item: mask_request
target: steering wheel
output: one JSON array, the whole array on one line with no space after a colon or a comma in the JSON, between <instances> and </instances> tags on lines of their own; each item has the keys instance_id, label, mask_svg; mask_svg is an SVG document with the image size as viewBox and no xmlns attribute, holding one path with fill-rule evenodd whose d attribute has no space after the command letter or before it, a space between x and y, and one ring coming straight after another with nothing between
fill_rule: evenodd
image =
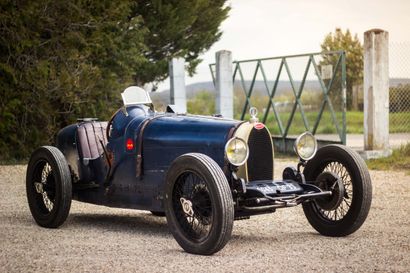
<instances>
[{"instance_id":1,"label":"steering wheel","mask_svg":"<svg viewBox=\"0 0 410 273\"><path fill-rule=\"evenodd\" d=\"M117 114L121 109L121 108L117 110L111 117L107 124L106 131L106 135L108 141L111 136L111 134L112 124L114 119Z\"/></svg>"}]
</instances>

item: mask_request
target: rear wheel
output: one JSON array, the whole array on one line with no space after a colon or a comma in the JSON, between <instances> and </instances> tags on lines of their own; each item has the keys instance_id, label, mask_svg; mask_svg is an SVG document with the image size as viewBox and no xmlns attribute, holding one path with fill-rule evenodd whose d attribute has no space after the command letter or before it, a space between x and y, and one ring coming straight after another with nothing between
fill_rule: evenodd
<instances>
[{"instance_id":1,"label":"rear wheel","mask_svg":"<svg viewBox=\"0 0 410 273\"><path fill-rule=\"evenodd\" d=\"M189 253L205 255L210 255L218 251L223 248L230 238L233 226L234 212L232 196L228 183L224 174L215 161L205 155L192 153L183 155L177 158L171 165L167 175L167 180L165 204L165 210L168 224L171 231L176 240L183 249Z\"/></svg>"},{"instance_id":2,"label":"rear wheel","mask_svg":"<svg viewBox=\"0 0 410 273\"><path fill-rule=\"evenodd\" d=\"M31 157L27 168L26 181L26 189L27 197L31 213L38 225L49 228L56 228L63 224L67 217L71 206L72 190L71 177L68 165L63 154L57 148L50 146L43 146L34 151Z\"/></svg>"},{"instance_id":3,"label":"rear wheel","mask_svg":"<svg viewBox=\"0 0 410 273\"><path fill-rule=\"evenodd\" d=\"M332 191L332 196L326 198L318 199L303 204L303 210L310 224L320 233L327 236L345 236L357 231L366 219L370 208L372 196L372 188L370 176L366 165L362 158L355 152L349 148L341 145L328 145L318 150L314 158L308 162L304 170L304 174L307 181L312 181L323 190Z\"/></svg>"}]
</instances>

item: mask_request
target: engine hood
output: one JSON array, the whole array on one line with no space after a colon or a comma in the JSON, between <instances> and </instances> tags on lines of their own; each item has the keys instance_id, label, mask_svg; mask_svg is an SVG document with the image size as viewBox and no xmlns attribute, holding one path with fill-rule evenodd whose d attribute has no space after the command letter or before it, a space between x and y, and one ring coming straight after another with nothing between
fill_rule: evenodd
<instances>
[{"instance_id":1,"label":"engine hood","mask_svg":"<svg viewBox=\"0 0 410 273\"><path fill-rule=\"evenodd\" d=\"M240 121L218 118L189 115L164 114L163 116L158 116L151 120L144 130L143 135L142 149L144 170L166 170L174 159L182 154L195 152L206 154L215 160L221 168L224 166L224 148L232 129L239 125Z\"/></svg>"}]
</instances>

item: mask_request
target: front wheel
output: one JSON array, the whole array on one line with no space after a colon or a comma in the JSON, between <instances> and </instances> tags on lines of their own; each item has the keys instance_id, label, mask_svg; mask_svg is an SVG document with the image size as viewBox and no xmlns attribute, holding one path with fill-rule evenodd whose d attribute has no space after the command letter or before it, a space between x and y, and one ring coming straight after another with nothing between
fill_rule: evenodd
<instances>
[{"instance_id":1,"label":"front wheel","mask_svg":"<svg viewBox=\"0 0 410 273\"><path fill-rule=\"evenodd\" d=\"M26 181L26 192L30 210L34 219L38 225L49 228L56 228L63 224L67 217L70 209L72 196L72 190L71 177L68 165L63 154L57 148L50 146L43 146L34 151L31 157L27 168Z\"/></svg>"},{"instance_id":2,"label":"front wheel","mask_svg":"<svg viewBox=\"0 0 410 273\"><path fill-rule=\"evenodd\" d=\"M172 163L167 174L167 180L165 202L165 209L168 225L175 239L184 250L190 253L204 255L210 255L218 251L224 247L230 238L233 226L234 213L234 209L231 191L224 173L215 161L203 154L192 153L180 156Z\"/></svg>"},{"instance_id":3,"label":"front wheel","mask_svg":"<svg viewBox=\"0 0 410 273\"><path fill-rule=\"evenodd\" d=\"M370 208L372 196L372 188L370 176L366 165L362 158L355 152L349 148L341 145L328 145L318 150L314 158L308 162L304 169L304 174L308 182L311 181L323 190L332 191L332 196L303 203L303 210L309 222L313 228L323 235L330 236L345 236L357 231L366 219Z\"/></svg>"}]
</instances>

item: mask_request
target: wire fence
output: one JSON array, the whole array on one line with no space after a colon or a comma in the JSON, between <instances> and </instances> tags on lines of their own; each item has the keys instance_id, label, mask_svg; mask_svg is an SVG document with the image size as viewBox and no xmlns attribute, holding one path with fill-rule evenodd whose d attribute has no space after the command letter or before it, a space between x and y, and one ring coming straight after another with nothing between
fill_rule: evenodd
<instances>
[{"instance_id":1,"label":"wire fence","mask_svg":"<svg viewBox=\"0 0 410 273\"><path fill-rule=\"evenodd\" d=\"M292 139L299 134L305 131L310 131L318 136L319 140L341 143L346 143L346 93L345 89L346 79L345 55L343 51L336 51L332 52L325 52L304 54L258 59L235 61L233 65L234 100L234 115L235 119L248 120L250 107L256 107L259 111L259 119L268 127L275 138L282 139L284 144L287 139ZM211 64L210 69L215 82L215 64Z\"/></svg>"},{"instance_id":2,"label":"wire fence","mask_svg":"<svg viewBox=\"0 0 410 273\"><path fill-rule=\"evenodd\" d=\"M389 127L390 133L410 133L410 42L403 42L401 43L389 43L389 65L390 87L389 99L390 101L390 123Z\"/></svg>"}]
</instances>

